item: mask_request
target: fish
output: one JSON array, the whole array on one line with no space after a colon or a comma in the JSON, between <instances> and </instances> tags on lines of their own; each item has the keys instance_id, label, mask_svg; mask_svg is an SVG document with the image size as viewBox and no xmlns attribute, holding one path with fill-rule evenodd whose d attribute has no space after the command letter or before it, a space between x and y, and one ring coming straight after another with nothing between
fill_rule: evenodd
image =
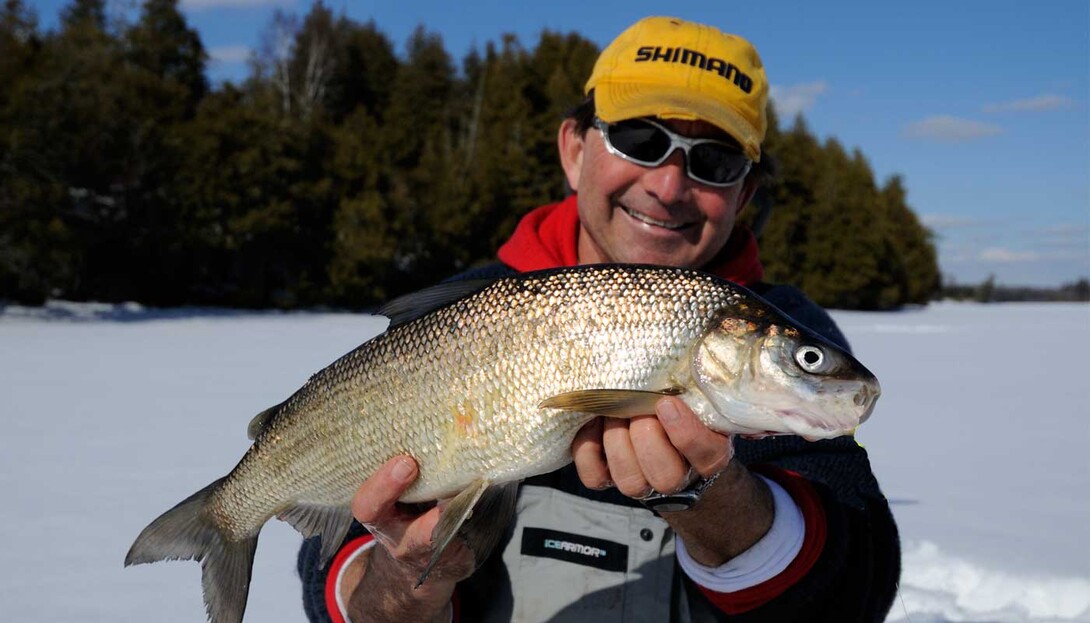
<instances>
[{"instance_id":1,"label":"fish","mask_svg":"<svg viewBox=\"0 0 1090 623\"><path fill-rule=\"evenodd\" d=\"M701 271L658 266L599 264L523 273L487 281L452 281L392 301L378 311L391 319L388 328L316 373L286 400L256 415L247 430L254 442L232 471L159 516L140 533L126 556L125 565L191 558L201 562L206 611L212 623L239 623L244 615L258 533L271 517L287 521L306 537L321 535L323 567L340 546L353 520L349 504L358 487L392 456L411 455L419 465L419 476L399 500L404 503L445 502L433 536L434 562L455 536L461 536L481 560L496 544L512 514L520 480L558 469L572 461L570 447L578 429L597 416L627 418L655 412L654 403L666 394L679 397L713 431L751 436L794 434L813 441L851 433L870 416L881 391L877 378L850 354L794 320L746 288ZM502 525L467 531L473 511Z\"/></svg>"}]
</instances>

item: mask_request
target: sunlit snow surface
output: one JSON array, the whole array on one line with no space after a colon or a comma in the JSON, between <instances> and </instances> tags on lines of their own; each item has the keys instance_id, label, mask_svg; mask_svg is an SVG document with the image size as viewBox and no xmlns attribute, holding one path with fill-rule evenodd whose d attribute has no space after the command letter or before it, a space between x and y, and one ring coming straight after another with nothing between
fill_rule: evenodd
<instances>
[{"instance_id":1,"label":"sunlit snow surface","mask_svg":"<svg viewBox=\"0 0 1090 623\"><path fill-rule=\"evenodd\" d=\"M244 428L255 413L285 398L314 372L385 327L384 318L334 313L251 313L208 310L148 310L135 306L53 304L45 308L6 307L0 314L0 620L56 622L202 621L199 566L182 561L122 569L122 560L135 535L155 516L231 469L248 446ZM1090 621L1090 309L1088 305L981 305L945 303L898 313L833 312L859 356L880 378L884 392L873 418L858 431L899 522L905 547L902 589L889 621L942 622ZM275 520L261 534L246 620L291 622L304 620L294 568L298 535Z\"/></svg>"}]
</instances>

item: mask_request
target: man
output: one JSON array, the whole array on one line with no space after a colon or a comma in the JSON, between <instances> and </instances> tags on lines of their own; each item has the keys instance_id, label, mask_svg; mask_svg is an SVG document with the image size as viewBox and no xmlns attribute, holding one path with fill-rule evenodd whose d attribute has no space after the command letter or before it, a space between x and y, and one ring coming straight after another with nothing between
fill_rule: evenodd
<instances>
[{"instance_id":1,"label":"man","mask_svg":"<svg viewBox=\"0 0 1090 623\"><path fill-rule=\"evenodd\" d=\"M476 569L473 553L458 541L447 549L423 586L413 588L431 553L430 538L441 510L404 508L395 501L419 474L411 457L395 457L360 487L353 503L353 515L370 531L355 530L327 570L319 567L317 538L306 542L300 554L306 609L312 620L354 621L694 621L883 620L895 593L901 564L896 529L863 450L850 437L811 444L793 436L751 440L722 435L707 429L679 399L663 398L654 413L628 420L596 419L578 434L572 446L573 465L522 483L516 519L494 553ZM606 262L645 263L700 268L751 287L789 314L843 347L847 345L828 315L793 288L764 284L754 236L734 221L759 186L768 85L760 59L749 42L707 26L669 18L647 18L630 27L602 53L587 84L588 99L562 123L557 137L561 164L575 196L529 213L499 252L500 264L474 272L476 277L570 265Z\"/></svg>"}]
</instances>

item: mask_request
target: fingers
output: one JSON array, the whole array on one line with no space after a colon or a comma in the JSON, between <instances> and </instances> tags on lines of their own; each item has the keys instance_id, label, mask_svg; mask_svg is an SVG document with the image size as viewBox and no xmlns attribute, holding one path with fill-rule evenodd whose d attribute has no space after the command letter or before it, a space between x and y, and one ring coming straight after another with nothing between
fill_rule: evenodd
<instances>
[{"instance_id":1,"label":"fingers","mask_svg":"<svg viewBox=\"0 0 1090 623\"><path fill-rule=\"evenodd\" d=\"M611 476L618 490L629 497L639 497L649 494L652 487L643 473L628 428L638 420L645 420L652 416L640 416L630 421L610 418L603 423L603 446Z\"/></svg>"},{"instance_id":2,"label":"fingers","mask_svg":"<svg viewBox=\"0 0 1090 623\"><path fill-rule=\"evenodd\" d=\"M611 474L619 491L630 497L638 498L649 494L653 490L668 493L679 490L688 484L688 465L685 459L673 446L656 417L651 415L637 417L630 420L614 420L606 422L603 440Z\"/></svg>"},{"instance_id":3,"label":"fingers","mask_svg":"<svg viewBox=\"0 0 1090 623\"><path fill-rule=\"evenodd\" d=\"M600 490L613 486L609 468L605 456L602 443L602 436L603 418L595 418L581 429L577 434L572 445L572 456L578 474L583 484L590 489Z\"/></svg>"},{"instance_id":4,"label":"fingers","mask_svg":"<svg viewBox=\"0 0 1090 623\"><path fill-rule=\"evenodd\" d=\"M656 415L640 416L625 420L610 418L597 418L578 432L572 447L573 457L580 479L589 488L601 489L613 484L626 496L638 498L650 493L652 488L660 492L674 492L688 486L692 479L690 467L703 477L709 477L725 469L733 456L732 437L709 430L684 402L674 397L665 397L656 404Z\"/></svg>"},{"instance_id":5,"label":"fingers","mask_svg":"<svg viewBox=\"0 0 1090 623\"><path fill-rule=\"evenodd\" d=\"M416 478L418 474L418 468L412 458L407 456L399 456L391 459L361 485L352 499L352 513L361 524L368 525L380 523L384 520L393 518L397 513L395 503Z\"/></svg>"},{"instance_id":6,"label":"fingers","mask_svg":"<svg viewBox=\"0 0 1090 623\"><path fill-rule=\"evenodd\" d=\"M649 485L659 492L666 493L676 492L689 484L690 466L685 457L674 448L660 421L654 415L631 421L630 434L633 448L640 467Z\"/></svg>"},{"instance_id":7,"label":"fingers","mask_svg":"<svg viewBox=\"0 0 1090 623\"><path fill-rule=\"evenodd\" d=\"M715 432L706 427L685 403L675 397L667 397L658 401L656 405L657 416L671 445L705 478L719 473L726 468L733 456L733 445L731 436Z\"/></svg>"}]
</instances>

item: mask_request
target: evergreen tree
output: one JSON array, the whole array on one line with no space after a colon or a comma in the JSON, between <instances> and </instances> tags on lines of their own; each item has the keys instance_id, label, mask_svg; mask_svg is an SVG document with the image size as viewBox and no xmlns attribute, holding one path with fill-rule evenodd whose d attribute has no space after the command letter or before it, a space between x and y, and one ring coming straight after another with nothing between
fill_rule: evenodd
<instances>
[{"instance_id":1,"label":"evergreen tree","mask_svg":"<svg viewBox=\"0 0 1090 623\"><path fill-rule=\"evenodd\" d=\"M153 304L176 304L187 300L193 267L189 259L190 249L184 244L185 208L180 202L187 189L180 188L177 173L185 158L184 125L193 118L208 89L204 71L207 57L199 37L178 10L176 0L148 0L143 6L139 20L124 31L126 71L113 81L127 93L131 112L127 115L132 125L121 174L123 180L114 181L115 198L124 208L124 218L115 224L116 234L125 241L109 251L108 258L119 273L127 274L132 283L110 298L140 298Z\"/></svg>"},{"instance_id":2,"label":"evergreen tree","mask_svg":"<svg viewBox=\"0 0 1090 623\"><path fill-rule=\"evenodd\" d=\"M41 53L41 42L37 27L37 19L21 0L5 0L0 10L0 86L0 110L4 109L9 103L12 92L17 88L16 83L35 70L34 65Z\"/></svg>"},{"instance_id":3,"label":"evergreen tree","mask_svg":"<svg viewBox=\"0 0 1090 623\"><path fill-rule=\"evenodd\" d=\"M207 55L197 32L189 27L183 15L178 11L177 0L145 0L139 22L127 31L128 58L135 66L149 73L158 83L156 87L162 92L154 103L169 109L180 107L184 116L189 117L194 113L196 106L209 90L205 72Z\"/></svg>"},{"instance_id":4,"label":"evergreen tree","mask_svg":"<svg viewBox=\"0 0 1090 623\"><path fill-rule=\"evenodd\" d=\"M61 13L61 21L63 30L71 32L76 29L85 28L105 32L107 28L105 8L105 0L73 0L71 4L64 8Z\"/></svg>"},{"instance_id":5,"label":"evergreen tree","mask_svg":"<svg viewBox=\"0 0 1090 623\"><path fill-rule=\"evenodd\" d=\"M808 243L816 200L816 190L824 173L821 169L822 151L801 117L797 117L789 132L780 134L780 146L775 153L780 163L780 175L767 192L774 213L763 229L761 243L761 258L766 270L766 276L770 281L802 285L802 273L810 263Z\"/></svg>"},{"instance_id":6,"label":"evergreen tree","mask_svg":"<svg viewBox=\"0 0 1090 623\"><path fill-rule=\"evenodd\" d=\"M906 194L901 176L892 176L881 190L881 198L886 211L886 218L889 224L892 243L903 263L902 279L903 303L926 304L940 289L941 281L933 235L927 228L922 225L915 214L906 203Z\"/></svg>"},{"instance_id":7,"label":"evergreen tree","mask_svg":"<svg viewBox=\"0 0 1090 623\"><path fill-rule=\"evenodd\" d=\"M399 63L389 38L378 29L373 20L361 26L343 17L338 23L338 43L326 103L329 114L339 124L358 107L362 107L372 119L381 119L389 103L390 91L396 79Z\"/></svg>"},{"instance_id":8,"label":"evergreen tree","mask_svg":"<svg viewBox=\"0 0 1090 623\"><path fill-rule=\"evenodd\" d=\"M382 161L381 145L374 140L380 129L376 122L362 106L351 114L335 136L336 146L332 169L340 182L341 192L332 223L332 249L328 272L330 295L335 302L355 306L378 302L392 297L393 266L398 248L397 233L393 225L397 221L384 191L389 173Z\"/></svg>"},{"instance_id":9,"label":"evergreen tree","mask_svg":"<svg viewBox=\"0 0 1090 623\"><path fill-rule=\"evenodd\" d=\"M524 211L562 194L566 188L564 179L557 169L556 135L558 125L571 110L584 99L583 89L599 53L598 47L588 39L573 33L566 34L544 31L530 57L529 99L534 112L532 131L527 144L527 151L534 164L532 181L528 184L528 190L515 207ZM503 231L505 237L509 232Z\"/></svg>"},{"instance_id":10,"label":"evergreen tree","mask_svg":"<svg viewBox=\"0 0 1090 623\"><path fill-rule=\"evenodd\" d=\"M974 298L975 301L983 303L995 302L996 286L995 279L996 281L995 274L990 274L988 278L975 289Z\"/></svg>"},{"instance_id":11,"label":"evergreen tree","mask_svg":"<svg viewBox=\"0 0 1090 623\"><path fill-rule=\"evenodd\" d=\"M456 87L453 67L438 35L428 33L420 26L408 40L406 58L399 68L390 96L380 135L384 159L391 169L385 188L391 219L388 225L398 244L394 259L395 271L389 276L395 281L387 286L406 288L421 287L432 280L437 271L449 272L451 259L443 254L451 242L437 235L436 223L441 220L437 211L455 211L460 204L457 190L452 185L455 156L453 150L454 130L450 103Z\"/></svg>"},{"instance_id":12,"label":"evergreen tree","mask_svg":"<svg viewBox=\"0 0 1090 623\"><path fill-rule=\"evenodd\" d=\"M535 134L533 108L527 96L531 78L527 71L527 54L513 35L506 35L500 50L489 42L473 85L473 110L468 124L471 129L466 135L465 156L459 163L459 175L471 189L472 199L463 216L451 215L463 231L471 231L470 243L476 246L461 261L471 262L495 251L500 233L511 228L519 215L531 207L525 194L530 193L537 165L530 155Z\"/></svg>"}]
</instances>

